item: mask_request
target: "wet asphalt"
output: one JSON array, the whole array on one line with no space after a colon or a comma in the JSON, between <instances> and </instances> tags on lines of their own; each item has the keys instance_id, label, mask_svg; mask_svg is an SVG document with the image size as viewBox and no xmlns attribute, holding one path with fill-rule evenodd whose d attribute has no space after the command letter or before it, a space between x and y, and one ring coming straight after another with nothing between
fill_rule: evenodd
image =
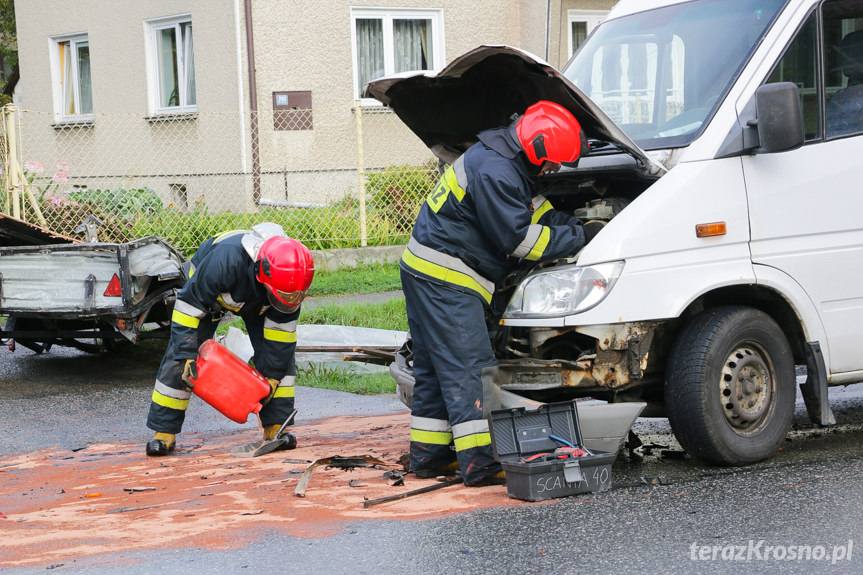
<instances>
[{"instance_id":1,"label":"wet asphalt","mask_svg":"<svg viewBox=\"0 0 863 575\"><path fill-rule=\"evenodd\" d=\"M518 573L706 573L859 574L863 568L863 386L831 389L830 397L839 425L824 431L809 423L799 397L793 429L781 452L768 461L743 468L710 468L682 456L665 419L640 419L634 428L646 446L631 455L622 452L614 465L612 490L515 508L478 510L441 519L411 522L368 520L347 524L340 533L327 537L300 539L269 531L251 545L227 552L196 549L192 533L186 549L86 558L71 557L51 572L99 574L270 573L382 574L392 572L414 575ZM151 344L99 356L58 347L41 356L20 348L13 353L0 348L0 456L55 446L71 449L102 441L143 442L150 438L144 420L161 349ZM297 393L300 422L337 415L394 413L406 410L394 396L365 397L299 386ZM196 432L229 431L240 428L205 405L191 405L185 429ZM46 567L0 569L3 575L45 573ZM0 566L4 529L0 524Z\"/></svg>"}]
</instances>

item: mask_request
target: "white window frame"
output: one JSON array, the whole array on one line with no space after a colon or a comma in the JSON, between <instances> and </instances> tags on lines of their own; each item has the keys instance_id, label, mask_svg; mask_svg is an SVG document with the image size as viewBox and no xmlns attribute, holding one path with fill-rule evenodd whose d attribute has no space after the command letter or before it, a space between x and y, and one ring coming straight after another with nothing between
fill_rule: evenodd
<instances>
[{"instance_id":1,"label":"white window frame","mask_svg":"<svg viewBox=\"0 0 863 575\"><path fill-rule=\"evenodd\" d=\"M586 24L587 34L589 35L594 28L606 18L609 12L606 10L567 10L567 42L568 58L571 58L574 52L572 47L573 39L572 28L573 23L582 22Z\"/></svg>"},{"instance_id":2,"label":"white window frame","mask_svg":"<svg viewBox=\"0 0 863 575\"><path fill-rule=\"evenodd\" d=\"M186 89L186 63L189 56L186 39L181 32L181 24L192 24L191 14L183 14L174 16L154 19L144 21L145 35L146 42L148 93L150 113L154 115L164 115L194 113L198 112L197 99L195 104L188 104L186 100L187 96ZM178 48L182 50L183 57L178 59L178 97L180 102L178 106L161 106L160 65L158 49L159 41L158 36L161 31L173 27L177 32ZM194 39L192 43L192 58L194 63ZM192 26L192 33L194 38L194 26Z\"/></svg>"},{"instance_id":3,"label":"white window frame","mask_svg":"<svg viewBox=\"0 0 863 575\"><path fill-rule=\"evenodd\" d=\"M432 62L429 71L436 72L443 68L445 62L444 29L444 20L443 9L386 8L366 7L351 7L351 42L353 75L352 80L352 92L355 100L360 100L361 106L381 106L380 102L373 98L362 98L358 84L358 56L356 32L356 19L381 19L383 24L384 48L384 75L389 75L395 72L395 61L393 31L393 19L427 19L431 21L433 46L431 52Z\"/></svg>"},{"instance_id":4,"label":"white window frame","mask_svg":"<svg viewBox=\"0 0 863 575\"><path fill-rule=\"evenodd\" d=\"M82 113L70 115L64 112L67 110L64 85L64 71L60 56L61 45L69 43L70 49L70 54L77 54L77 49L72 48L82 43L90 44L87 32L50 37L50 61L52 84L52 92L55 121L60 122L69 122L92 121L94 116L92 112L86 114ZM80 89L77 56L70 60L72 68L71 79L73 83L73 97L75 101L75 110L80 110L81 93ZM91 53L91 82L90 89L91 99L93 94L92 83L92 50Z\"/></svg>"}]
</instances>

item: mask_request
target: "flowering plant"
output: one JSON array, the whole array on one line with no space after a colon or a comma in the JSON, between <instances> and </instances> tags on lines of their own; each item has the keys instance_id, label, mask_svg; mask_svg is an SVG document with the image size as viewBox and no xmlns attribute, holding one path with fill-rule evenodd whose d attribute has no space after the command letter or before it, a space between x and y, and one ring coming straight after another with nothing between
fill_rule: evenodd
<instances>
[{"instance_id":1,"label":"flowering plant","mask_svg":"<svg viewBox=\"0 0 863 575\"><path fill-rule=\"evenodd\" d=\"M38 201L50 201L54 206L66 205L69 201L59 196L54 193L59 186L68 182L69 178L69 163L62 161L58 162L55 167L56 170L53 176L46 186L42 187L33 183L38 179L43 180L39 176L46 171L42 163L34 161L29 161L24 163L24 176L28 185L33 186L38 190Z\"/></svg>"}]
</instances>

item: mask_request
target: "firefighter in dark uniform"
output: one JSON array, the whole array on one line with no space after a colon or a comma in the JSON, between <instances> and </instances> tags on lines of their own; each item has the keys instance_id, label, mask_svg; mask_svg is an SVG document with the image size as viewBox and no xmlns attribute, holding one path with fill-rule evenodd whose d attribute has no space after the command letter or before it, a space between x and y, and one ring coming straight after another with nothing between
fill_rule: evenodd
<instances>
[{"instance_id":1,"label":"firefighter in dark uniform","mask_svg":"<svg viewBox=\"0 0 863 575\"><path fill-rule=\"evenodd\" d=\"M301 303L314 275L314 267L311 253L302 243L286 237L280 225L263 222L249 231L227 232L204 242L192 257L190 278L178 294L172 317L170 342L160 365L146 425L157 433L146 447L147 456L167 455L174 450L177 435L181 430L191 394L189 379L197 377L196 361L198 348L213 336L220 321L228 311L243 319L254 350L254 366L269 381L272 391L259 415L266 440L272 438L294 408L294 396L296 329ZM297 445L291 435L287 444L290 449Z\"/></svg>"},{"instance_id":2,"label":"firefighter in dark uniform","mask_svg":"<svg viewBox=\"0 0 863 575\"><path fill-rule=\"evenodd\" d=\"M579 124L569 111L556 103L540 100L509 126L485 131L478 135L479 140L449 167L420 210L410 240L399 264L413 348L414 385L410 437L411 468L422 478L460 469L465 485L474 486L503 482L502 466L494 459L482 389L496 379L497 368L484 317L497 283L522 260L537 261L573 255L601 228L601 223L584 226L570 215L554 210L542 196L533 197L532 189L537 176L558 170L561 164L575 162L587 145Z\"/></svg>"}]
</instances>

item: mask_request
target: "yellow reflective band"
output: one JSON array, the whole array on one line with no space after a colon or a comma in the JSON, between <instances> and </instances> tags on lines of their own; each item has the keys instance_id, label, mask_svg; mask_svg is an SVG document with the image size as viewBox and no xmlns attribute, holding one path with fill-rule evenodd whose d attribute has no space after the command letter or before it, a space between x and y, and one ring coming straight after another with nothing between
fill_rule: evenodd
<instances>
[{"instance_id":1,"label":"yellow reflective band","mask_svg":"<svg viewBox=\"0 0 863 575\"><path fill-rule=\"evenodd\" d=\"M443 445L447 446L451 444L453 440L452 432L439 432L427 431L415 429L410 429L410 441L415 442L434 445Z\"/></svg>"},{"instance_id":2,"label":"yellow reflective band","mask_svg":"<svg viewBox=\"0 0 863 575\"><path fill-rule=\"evenodd\" d=\"M536 224L544 214L553 209L552 204L548 201L544 201L541 206L534 211L531 220L531 224Z\"/></svg>"},{"instance_id":3,"label":"yellow reflective band","mask_svg":"<svg viewBox=\"0 0 863 575\"><path fill-rule=\"evenodd\" d=\"M240 307L233 306L226 303L221 294L220 296L217 296L217 300L222 306L230 311L235 312L236 312L240 311Z\"/></svg>"},{"instance_id":4,"label":"yellow reflective band","mask_svg":"<svg viewBox=\"0 0 863 575\"><path fill-rule=\"evenodd\" d=\"M169 397L154 390L151 398L153 402L160 406L172 409L184 411L187 409L189 403L189 399L182 400Z\"/></svg>"},{"instance_id":5,"label":"yellow reflective band","mask_svg":"<svg viewBox=\"0 0 863 575\"><path fill-rule=\"evenodd\" d=\"M176 323L180 325L194 329L198 328L201 319L190 316L175 309L174 308L172 315L172 322Z\"/></svg>"},{"instance_id":6,"label":"yellow reflective band","mask_svg":"<svg viewBox=\"0 0 863 575\"><path fill-rule=\"evenodd\" d=\"M213 243L217 243L226 238L239 233L248 233L248 230L230 230L221 233L213 237L215 238Z\"/></svg>"},{"instance_id":7,"label":"yellow reflective band","mask_svg":"<svg viewBox=\"0 0 863 575\"><path fill-rule=\"evenodd\" d=\"M292 386L281 386L276 388L273 398L291 398L295 397L295 388Z\"/></svg>"},{"instance_id":8,"label":"yellow reflective band","mask_svg":"<svg viewBox=\"0 0 863 575\"><path fill-rule=\"evenodd\" d=\"M456 173L452 166L451 166L445 171L444 178L450 191L455 195L456 199L460 202L464 199L465 192L459 185Z\"/></svg>"},{"instance_id":9,"label":"yellow reflective band","mask_svg":"<svg viewBox=\"0 0 863 575\"><path fill-rule=\"evenodd\" d=\"M278 330L264 328L263 333L264 339L287 343L295 343L297 340L296 332L290 332Z\"/></svg>"},{"instance_id":10,"label":"yellow reflective band","mask_svg":"<svg viewBox=\"0 0 863 575\"><path fill-rule=\"evenodd\" d=\"M491 444L491 438L490 433L486 432L487 433L478 433L456 438L454 441L456 451L463 451L468 449L486 446Z\"/></svg>"},{"instance_id":11,"label":"yellow reflective band","mask_svg":"<svg viewBox=\"0 0 863 575\"><path fill-rule=\"evenodd\" d=\"M492 299L492 294L475 280L466 274L456 271L422 259L413 254L410 250L406 249L402 256L402 261L410 267L422 273L449 283L470 289L481 295L486 302L490 304Z\"/></svg>"},{"instance_id":12,"label":"yellow reflective band","mask_svg":"<svg viewBox=\"0 0 863 575\"><path fill-rule=\"evenodd\" d=\"M544 225L540 236L529 253L525 257L526 260L536 261L541 258L550 240L550 229Z\"/></svg>"}]
</instances>

